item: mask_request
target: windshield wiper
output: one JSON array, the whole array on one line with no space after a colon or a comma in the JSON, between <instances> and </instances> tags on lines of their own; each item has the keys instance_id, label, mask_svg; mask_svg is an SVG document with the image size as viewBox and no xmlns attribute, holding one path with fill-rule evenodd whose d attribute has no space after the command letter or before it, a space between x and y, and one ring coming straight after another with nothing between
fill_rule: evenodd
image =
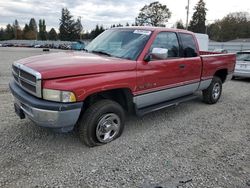
<instances>
[{"instance_id":1,"label":"windshield wiper","mask_svg":"<svg viewBox=\"0 0 250 188\"><path fill-rule=\"evenodd\" d=\"M112 56L112 55L108 53L103 51L94 50L90 52L95 53L96 53L108 56Z\"/></svg>"},{"instance_id":2,"label":"windshield wiper","mask_svg":"<svg viewBox=\"0 0 250 188\"><path fill-rule=\"evenodd\" d=\"M81 49L86 52L87 52L89 51L85 48Z\"/></svg>"},{"instance_id":3,"label":"windshield wiper","mask_svg":"<svg viewBox=\"0 0 250 188\"><path fill-rule=\"evenodd\" d=\"M250 61L250 59L244 59L244 61Z\"/></svg>"}]
</instances>

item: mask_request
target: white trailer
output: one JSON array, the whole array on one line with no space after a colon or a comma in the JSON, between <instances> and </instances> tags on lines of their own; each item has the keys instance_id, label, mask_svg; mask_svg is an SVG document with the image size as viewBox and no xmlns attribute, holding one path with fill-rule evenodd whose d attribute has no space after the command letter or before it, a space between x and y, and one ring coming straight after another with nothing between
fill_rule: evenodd
<instances>
[{"instance_id":1,"label":"white trailer","mask_svg":"<svg viewBox=\"0 0 250 188\"><path fill-rule=\"evenodd\" d=\"M209 38L207 34L195 33L195 35L197 39L199 46L200 51L208 51L209 42Z\"/></svg>"}]
</instances>

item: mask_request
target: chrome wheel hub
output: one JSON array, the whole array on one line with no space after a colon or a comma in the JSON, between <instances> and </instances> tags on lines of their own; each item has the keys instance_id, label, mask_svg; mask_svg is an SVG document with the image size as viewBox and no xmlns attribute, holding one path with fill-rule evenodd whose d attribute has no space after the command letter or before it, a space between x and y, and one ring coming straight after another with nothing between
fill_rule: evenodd
<instances>
[{"instance_id":1,"label":"chrome wheel hub","mask_svg":"<svg viewBox=\"0 0 250 188\"><path fill-rule=\"evenodd\" d=\"M103 143L107 143L113 140L115 136L119 133L121 122L119 116L113 113L110 113L103 115L100 119L96 128L96 136L99 142Z\"/></svg>"},{"instance_id":2,"label":"chrome wheel hub","mask_svg":"<svg viewBox=\"0 0 250 188\"><path fill-rule=\"evenodd\" d=\"M214 100L215 98L215 100L219 98L221 92L221 88L219 83L216 83L214 86L212 92L212 96Z\"/></svg>"}]
</instances>

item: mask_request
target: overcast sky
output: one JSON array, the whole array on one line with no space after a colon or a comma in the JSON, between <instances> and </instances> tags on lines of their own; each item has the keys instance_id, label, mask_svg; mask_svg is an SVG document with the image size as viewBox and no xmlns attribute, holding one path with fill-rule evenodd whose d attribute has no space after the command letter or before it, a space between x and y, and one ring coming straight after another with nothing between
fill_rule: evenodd
<instances>
[{"instance_id":1,"label":"overcast sky","mask_svg":"<svg viewBox=\"0 0 250 188\"><path fill-rule=\"evenodd\" d=\"M41 1L37 0L0 0L0 27L4 27L8 23L13 23L16 18L22 27L29 22L30 18L34 17L38 23L39 19L46 19L47 30L53 27L58 29L59 21L61 14L61 10L64 6L69 9L72 15L76 18L81 16L82 23L85 30L89 30L95 27L96 24L103 25L104 27L108 27L112 24L117 24L133 23L135 18L138 14L140 9L146 4L153 2L153 0L76 0L45 0ZM226 15L231 12L242 11L250 13L250 0L235 0L231 1L227 0L205 0L208 11L207 15L207 19L209 23L213 22L214 20L223 18ZM167 26L171 27L176 21L181 19L185 24L186 16L186 12L185 8L188 0L158 0L163 4L167 5L172 13L172 16ZM192 15L194 6L197 4L198 0L190 0L190 18Z\"/></svg>"}]
</instances>

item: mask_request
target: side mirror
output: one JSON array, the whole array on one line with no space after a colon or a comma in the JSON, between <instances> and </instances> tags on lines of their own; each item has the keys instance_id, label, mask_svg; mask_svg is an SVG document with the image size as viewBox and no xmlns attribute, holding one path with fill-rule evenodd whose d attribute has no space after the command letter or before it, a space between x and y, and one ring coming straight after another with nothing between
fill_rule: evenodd
<instances>
[{"instance_id":1,"label":"side mirror","mask_svg":"<svg viewBox=\"0 0 250 188\"><path fill-rule=\"evenodd\" d=\"M168 56L168 49L162 48L154 48L153 47L152 52L145 56L144 60L148 62L153 59L156 60L163 60L167 58Z\"/></svg>"}]
</instances>

